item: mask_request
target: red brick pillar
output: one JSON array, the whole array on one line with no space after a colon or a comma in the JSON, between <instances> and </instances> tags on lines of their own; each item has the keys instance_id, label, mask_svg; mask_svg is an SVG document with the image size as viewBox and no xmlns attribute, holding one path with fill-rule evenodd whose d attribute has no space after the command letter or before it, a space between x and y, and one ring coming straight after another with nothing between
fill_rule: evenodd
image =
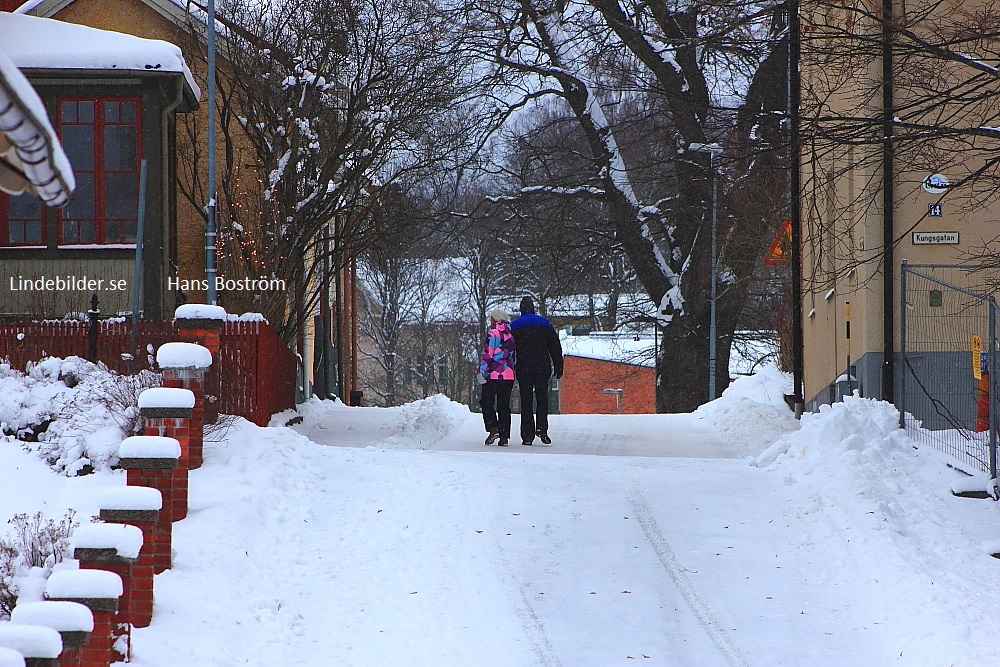
<instances>
[{"instance_id":1,"label":"red brick pillar","mask_svg":"<svg viewBox=\"0 0 1000 667\"><path fill-rule=\"evenodd\" d=\"M62 601L20 602L11 613L11 623L49 627L58 632L62 641L62 650L58 659L58 667L79 667L81 660L81 648L85 645L94 626L93 613L85 606L76 602Z\"/></svg>"},{"instance_id":2,"label":"red brick pillar","mask_svg":"<svg viewBox=\"0 0 1000 667\"><path fill-rule=\"evenodd\" d=\"M181 444L181 457L178 465L188 470L200 467L202 463L202 453L200 448L196 453L191 449L191 419L196 400L195 394L191 390L171 387L158 387L144 390L139 396L138 402L145 435L165 436L176 439Z\"/></svg>"},{"instance_id":3,"label":"red brick pillar","mask_svg":"<svg viewBox=\"0 0 1000 667\"><path fill-rule=\"evenodd\" d=\"M110 571L95 569L81 569L79 570L60 570L52 573L46 583L45 594L48 599L54 600L78 602L88 607L93 615L94 627L87 642L81 649L80 667L109 667L113 658L114 634L117 624L116 615L119 599L124 591L123 583L119 575Z\"/></svg>"},{"instance_id":4,"label":"red brick pillar","mask_svg":"<svg viewBox=\"0 0 1000 667\"><path fill-rule=\"evenodd\" d=\"M162 506L158 514L152 537L146 537L152 545L154 573L158 574L170 568L171 562L172 524L182 505L184 516L187 510L187 488L185 483L182 497L175 485L174 473L179 469L180 445L175 439L158 436L133 436L124 440L119 447L119 466L127 471L127 482L129 486L153 488L161 492Z\"/></svg>"},{"instance_id":5,"label":"red brick pillar","mask_svg":"<svg viewBox=\"0 0 1000 667\"><path fill-rule=\"evenodd\" d=\"M179 337L183 341L197 343L208 349L215 360L219 359L221 331L228 315L223 307L198 304L186 304L177 308L174 315ZM219 412L220 384L221 369L218 364L213 364L206 373L205 386L204 423L213 424L217 421Z\"/></svg>"},{"instance_id":6,"label":"red brick pillar","mask_svg":"<svg viewBox=\"0 0 1000 667\"><path fill-rule=\"evenodd\" d=\"M169 564L171 546L168 532L165 545L160 544L164 537L158 526L160 510L162 506L162 495L158 489L134 486L125 486L106 490L100 500L100 517L103 521L121 523L137 527L143 532L143 543L138 557L132 565L129 610L132 627L147 628L151 621L153 611L155 562L158 557Z\"/></svg>"},{"instance_id":7,"label":"red brick pillar","mask_svg":"<svg viewBox=\"0 0 1000 667\"><path fill-rule=\"evenodd\" d=\"M172 342L161 345L157 352L157 363L162 373L164 388L182 388L191 391L195 398L188 424L188 448L183 454L185 461L196 461L200 467L203 456L203 436L205 400L205 374L213 365L211 352L203 346L191 343Z\"/></svg>"},{"instance_id":8,"label":"red brick pillar","mask_svg":"<svg viewBox=\"0 0 1000 667\"><path fill-rule=\"evenodd\" d=\"M10 649L23 656L25 667L58 667L58 658L63 648L59 632L49 627L44 626L13 623L0 623L0 649Z\"/></svg>"},{"instance_id":9,"label":"red brick pillar","mask_svg":"<svg viewBox=\"0 0 1000 667\"><path fill-rule=\"evenodd\" d=\"M113 662L124 661L130 657L131 623L131 601L134 584L132 568L140 553L143 541L142 531L135 526L113 523L91 523L79 527L74 533L71 539L74 549L74 557L79 561L80 569L98 569L116 573L120 576L123 586L123 592L119 599L118 608L115 616L116 622L112 630L113 642Z\"/></svg>"}]
</instances>

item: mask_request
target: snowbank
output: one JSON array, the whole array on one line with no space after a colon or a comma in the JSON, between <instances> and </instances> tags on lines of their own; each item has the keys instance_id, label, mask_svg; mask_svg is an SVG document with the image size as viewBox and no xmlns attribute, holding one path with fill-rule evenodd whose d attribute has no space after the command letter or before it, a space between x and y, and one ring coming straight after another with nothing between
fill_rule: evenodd
<instances>
[{"instance_id":1,"label":"snowbank","mask_svg":"<svg viewBox=\"0 0 1000 667\"><path fill-rule=\"evenodd\" d=\"M145 370L133 376L120 376L110 371L102 364L94 364L78 357L56 358L52 357L28 366L27 372L16 371L7 363L0 363L0 436L16 442L24 448L36 452L56 471L72 476L87 470L105 470L116 464L118 443L135 429L138 417L137 397L143 389L160 385L160 375Z\"/></svg>"},{"instance_id":2,"label":"snowbank","mask_svg":"<svg viewBox=\"0 0 1000 667\"><path fill-rule=\"evenodd\" d=\"M783 397L791 388L788 376L780 371L773 364L762 368L756 375L739 377L724 391L721 398L701 406L695 414L703 417L714 426L722 438L732 445L742 456L753 459L761 454L769 445L782 436L799 430L800 425L785 403Z\"/></svg>"}]
</instances>

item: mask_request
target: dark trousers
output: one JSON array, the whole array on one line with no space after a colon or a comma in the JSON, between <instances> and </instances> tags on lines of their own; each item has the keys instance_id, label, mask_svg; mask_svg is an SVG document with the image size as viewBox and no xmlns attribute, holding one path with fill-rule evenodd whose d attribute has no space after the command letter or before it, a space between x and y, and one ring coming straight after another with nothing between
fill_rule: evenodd
<instances>
[{"instance_id":1,"label":"dark trousers","mask_svg":"<svg viewBox=\"0 0 1000 667\"><path fill-rule=\"evenodd\" d=\"M492 428L497 428L499 435L503 438L509 438L511 427L511 408L510 401L514 383L513 380L491 380L482 385L481 397L479 402L482 412L485 427L488 432Z\"/></svg>"},{"instance_id":2,"label":"dark trousers","mask_svg":"<svg viewBox=\"0 0 1000 667\"><path fill-rule=\"evenodd\" d=\"M534 440L536 433L547 433L548 427L548 395L550 373L535 375L523 375L518 377L520 400L520 432L523 442L530 442Z\"/></svg>"}]
</instances>

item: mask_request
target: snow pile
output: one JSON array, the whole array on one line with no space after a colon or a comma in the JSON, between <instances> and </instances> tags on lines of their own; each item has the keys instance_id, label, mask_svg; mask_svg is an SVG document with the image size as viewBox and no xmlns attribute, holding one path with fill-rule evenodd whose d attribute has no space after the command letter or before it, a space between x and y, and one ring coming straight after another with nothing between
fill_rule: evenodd
<instances>
[{"instance_id":1,"label":"snow pile","mask_svg":"<svg viewBox=\"0 0 1000 667\"><path fill-rule=\"evenodd\" d=\"M796 433L780 438L757 458L757 466L766 467L778 461L795 461L795 467L800 473L808 474L834 467L840 469L875 460L883 463L888 461L894 453L903 452L909 455L914 451L913 443L899 427L899 413L892 404L855 397L845 397L845 402L820 406L820 412L803 415L800 430Z\"/></svg>"},{"instance_id":2,"label":"snow pile","mask_svg":"<svg viewBox=\"0 0 1000 667\"><path fill-rule=\"evenodd\" d=\"M406 404L399 407L399 434L388 437L385 441L386 448L425 449L436 443L458 428L469 418L470 412L467 406L452 401L440 393L433 396Z\"/></svg>"},{"instance_id":3,"label":"snow pile","mask_svg":"<svg viewBox=\"0 0 1000 667\"><path fill-rule=\"evenodd\" d=\"M0 431L10 439L21 441L23 446L40 454L56 471L72 476L86 470L106 469L117 463L117 446L121 439L133 431L138 418L137 395L142 389L160 384L159 375L145 370L134 376L121 376L108 370L103 364L95 364L77 357L59 358L51 357L29 366L26 374L13 369L7 364L0 364Z\"/></svg>"},{"instance_id":4,"label":"snow pile","mask_svg":"<svg viewBox=\"0 0 1000 667\"><path fill-rule=\"evenodd\" d=\"M721 437L744 457L756 458L773 442L787 433L798 431L800 425L784 401L784 395L791 389L788 377L772 364L762 368L756 375L739 377L723 392L722 398L701 406L695 413L709 421L716 429Z\"/></svg>"},{"instance_id":5,"label":"snow pile","mask_svg":"<svg viewBox=\"0 0 1000 667\"><path fill-rule=\"evenodd\" d=\"M988 604L991 594L981 586L982 569L995 567L989 556L997 542L998 531L995 502L954 498L950 489L963 476L948 466L948 458L936 451L918 447L898 425L899 411L889 403L854 396L803 417L800 431L784 435L756 459L756 465L780 475L791 496L786 519L811 526L803 535L803 546L840 541L869 563L872 580L905 592L911 614L906 624L887 617L884 622L910 645L909 650L925 656L926 664L955 664L943 646L954 646L975 631L964 608Z\"/></svg>"}]
</instances>

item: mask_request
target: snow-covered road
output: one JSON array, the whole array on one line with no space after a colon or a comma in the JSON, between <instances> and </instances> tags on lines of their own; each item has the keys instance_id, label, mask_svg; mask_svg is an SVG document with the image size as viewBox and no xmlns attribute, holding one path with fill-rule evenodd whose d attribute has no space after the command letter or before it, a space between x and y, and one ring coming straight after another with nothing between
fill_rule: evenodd
<instances>
[{"instance_id":1,"label":"snow-covered road","mask_svg":"<svg viewBox=\"0 0 1000 667\"><path fill-rule=\"evenodd\" d=\"M304 406L305 421L291 429L238 426L224 442L208 444L205 467L192 474L191 517L175 525L175 568L156 578L157 611L152 627L134 632L136 667L260 665L574 667L642 664L664 666L819 665L823 666L976 664L984 649L968 640L982 630L959 615L952 597L989 601L989 592L975 590L989 568L962 535L978 520L957 526L953 516L929 517L953 528L957 544L942 560L965 559L928 574L908 558L897 539L905 530L853 499L853 492L818 491L797 476L753 466L741 455L751 437L772 439L798 425L782 416L735 403L732 418L707 421L702 414L666 416L556 416L552 423L553 447L484 447L480 417L438 397L386 411L315 403ZM942 489L951 473L943 465L919 483ZM996 509L989 503L964 507L985 513Z\"/></svg>"}]
</instances>

